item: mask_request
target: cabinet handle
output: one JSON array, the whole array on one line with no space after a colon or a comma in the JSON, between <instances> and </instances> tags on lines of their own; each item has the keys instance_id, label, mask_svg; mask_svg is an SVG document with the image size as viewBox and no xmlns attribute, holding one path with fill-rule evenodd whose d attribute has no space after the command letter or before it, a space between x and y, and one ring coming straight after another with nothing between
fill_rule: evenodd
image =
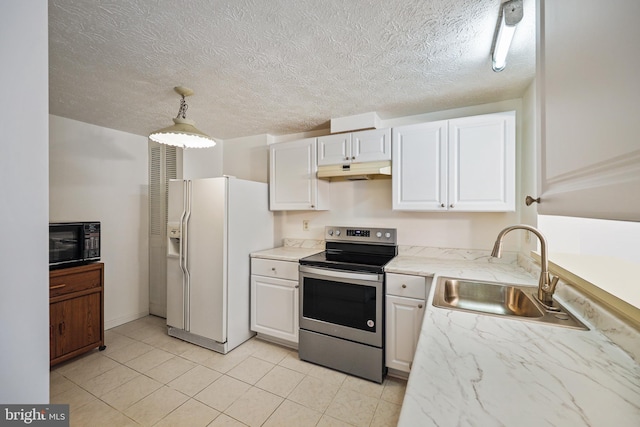
<instances>
[{"instance_id":1,"label":"cabinet handle","mask_svg":"<svg viewBox=\"0 0 640 427\"><path fill-rule=\"evenodd\" d=\"M443 203L439 206L443 208L445 207L445 204Z\"/></svg>"},{"instance_id":2,"label":"cabinet handle","mask_svg":"<svg viewBox=\"0 0 640 427\"><path fill-rule=\"evenodd\" d=\"M525 201L526 206L529 206L534 203L540 203L540 197L534 199L534 198L530 196L526 196Z\"/></svg>"},{"instance_id":3,"label":"cabinet handle","mask_svg":"<svg viewBox=\"0 0 640 427\"><path fill-rule=\"evenodd\" d=\"M422 303L421 305L420 303L418 306L419 309L422 309L423 307Z\"/></svg>"},{"instance_id":4,"label":"cabinet handle","mask_svg":"<svg viewBox=\"0 0 640 427\"><path fill-rule=\"evenodd\" d=\"M59 328L59 333L60 335L64 334L65 328L66 330L64 322L61 322L59 325L58 330Z\"/></svg>"},{"instance_id":5,"label":"cabinet handle","mask_svg":"<svg viewBox=\"0 0 640 427\"><path fill-rule=\"evenodd\" d=\"M344 160L349 160L349 157L347 156L345 156Z\"/></svg>"},{"instance_id":6,"label":"cabinet handle","mask_svg":"<svg viewBox=\"0 0 640 427\"><path fill-rule=\"evenodd\" d=\"M315 204L314 206L312 203L311 208L315 208Z\"/></svg>"},{"instance_id":7,"label":"cabinet handle","mask_svg":"<svg viewBox=\"0 0 640 427\"><path fill-rule=\"evenodd\" d=\"M49 289L51 290L58 289L62 288L66 286L66 284L60 284L58 285L52 286L51 285Z\"/></svg>"},{"instance_id":8,"label":"cabinet handle","mask_svg":"<svg viewBox=\"0 0 640 427\"><path fill-rule=\"evenodd\" d=\"M406 284L402 284L401 286L402 288L406 288L407 287Z\"/></svg>"},{"instance_id":9,"label":"cabinet handle","mask_svg":"<svg viewBox=\"0 0 640 427\"><path fill-rule=\"evenodd\" d=\"M277 270L275 269L277 268L273 267L270 269L275 272Z\"/></svg>"},{"instance_id":10,"label":"cabinet handle","mask_svg":"<svg viewBox=\"0 0 640 427\"><path fill-rule=\"evenodd\" d=\"M448 207L453 208L454 208L454 204L452 204Z\"/></svg>"},{"instance_id":11,"label":"cabinet handle","mask_svg":"<svg viewBox=\"0 0 640 427\"><path fill-rule=\"evenodd\" d=\"M352 156L351 159L354 160L357 158L354 156Z\"/></svg>"},{"instance_id":12,"label":"cabinet handle","mask_svg":"<svg viewBox=\"0 0 640 427\"><path fill-rule=\"evenodd\" d=\"M297 289L299 288L299 285L295 285L294 288Z\"/></svg>"}]
</instances>

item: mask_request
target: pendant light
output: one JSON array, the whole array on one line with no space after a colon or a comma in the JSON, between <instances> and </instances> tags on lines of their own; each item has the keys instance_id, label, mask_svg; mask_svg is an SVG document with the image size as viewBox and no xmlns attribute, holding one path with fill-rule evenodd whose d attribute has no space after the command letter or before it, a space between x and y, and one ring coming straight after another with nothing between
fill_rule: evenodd
<instances>
[{"instance_id":1,"label":"pendant light","mask_svg":"<svg viewBox=\"0 0 640 427\"><path fill-rule=\"evenodd\" d=\"M173 118L174 125L153 132L148 136L151 140L159 143L184 148L206 148L215 146L216 142L209 136L195 128L195 122L186 118L186 113L188 106L184 98L193 94L193 90L182 86L178 86L173 89L182 97L180 102L180 106L177 117Z\"/></svg>"}]
</instances>

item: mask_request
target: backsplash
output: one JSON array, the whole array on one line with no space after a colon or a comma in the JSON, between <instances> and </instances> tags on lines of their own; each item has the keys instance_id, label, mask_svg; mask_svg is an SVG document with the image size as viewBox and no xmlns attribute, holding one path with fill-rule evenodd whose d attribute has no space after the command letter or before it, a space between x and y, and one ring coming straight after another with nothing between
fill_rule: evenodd
<instances>
[{"instance_id":1,"label":"backsplash","mask_svg":"<svg viewBox=\"0 0 640 427\"><path fill-rule=\"evenodd\" d=\"M288 247L295 247L309 249L325 249L325 240L305 239L301 239L283 238L283 246Z\"/></svg>"},{"instance_id":2,"label":"backsplash","mask_svg":"<svg viewBox=\"0 0 640 427\"><path fill-rule=\"evenodd\" d=\"M510 264L516 264L518 260L516 252L504 252L501 258L494 258L490 256L491 251L485 250L459 249L451 248L426 247L420 246L407 246L399 245L398 249L399 255L406 256L412 256L437 259L462 260L476 262L484 262Z\"/></svg>"},{"instance_id":3,"label":"backsplash","mask_svg":"<svg viewBox=\"0 0 640 427\"><path fill-rule=\"evenodd\" d=\"M579 315L594 327L631 356L635 360L640 363L640 348L637 344L640 340L640 330L635 328L603 305L591 298L568 282L560 280L556 289L555 294L560 300L571 308L573 312ZM523 268L533 274L539 275L540 271L540 267L534 260L527 256L522 254L518 254L518 264Z\"/></svg>"}]
</instances>

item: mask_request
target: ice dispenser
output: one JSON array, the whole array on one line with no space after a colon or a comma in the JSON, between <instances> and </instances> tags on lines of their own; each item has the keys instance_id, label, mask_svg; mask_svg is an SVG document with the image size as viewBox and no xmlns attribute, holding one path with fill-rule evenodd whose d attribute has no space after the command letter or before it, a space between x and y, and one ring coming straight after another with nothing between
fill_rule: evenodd
<instances>
[{"instance_id":1,"label":"ice dispenser","mask_svg":"<svg viewBox=\"0 0 640 427\"><path fill-rule=\"evenodd\" d=\"M180 249L181 229L179 221L172 223L167 223L167 235L168 239L167 248L167 256L172 257L179 257L180 253Z\"/></svg>"}]
</instances>

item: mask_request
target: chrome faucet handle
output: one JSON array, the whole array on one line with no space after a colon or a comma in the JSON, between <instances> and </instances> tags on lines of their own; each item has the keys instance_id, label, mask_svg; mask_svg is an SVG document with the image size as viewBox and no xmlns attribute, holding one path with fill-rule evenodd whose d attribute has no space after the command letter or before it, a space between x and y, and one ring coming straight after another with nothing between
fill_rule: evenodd
<instances>
[{"instance_id":1,"label":"chrome faucet handle","mask_svg":"<svg viewBox=\"0 0 640 427\"><path fill-rule=\"evenodd\" d=\"M550 283L545 282L542 286L542 290L546 292L546 293L553 294L559 280L559 277L555 277L551 276L550 275L551 279Z\"/></svg>"}]
</instances>

